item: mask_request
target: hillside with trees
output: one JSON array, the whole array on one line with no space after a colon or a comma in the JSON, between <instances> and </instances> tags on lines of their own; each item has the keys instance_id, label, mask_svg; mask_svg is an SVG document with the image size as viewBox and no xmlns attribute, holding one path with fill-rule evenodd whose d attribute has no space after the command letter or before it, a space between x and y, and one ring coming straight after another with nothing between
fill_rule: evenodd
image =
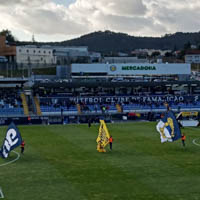
<instances>
[{"instance_id":1,"label":"hillside with trees","mask_svg":"<svg viewBox=\"0 0 200 200\"><path fill-rule=\"evenodd\" d=\"M26 42L22 41L17 41L9 30L2 30L0 34L3 34L7 36L9 42L14 42L18 45L34 44L41 45L48 45L71 46L88 46L89 51L95 51L100 52L105 54L107 53L109 54L119 52L129 53L131 51L137 49L153 49L170 50L175 51L173 50L178 50L185 49L187 46L196 45L199 49L200 45L200 32L188 33L178 32L174 34L167 34L161 37L139 37L131 36L127 34L123 33L119 33L108 31L103 31L105 32L100 31L91 33L71 40L61 41L63 42L57 42L39 43L35 41Z\"/></svg>"},{"instance_id":2,"label":"hillside with trees","mask_svg":"<svg viewBox=\"0 0 200 200\"><path fill-rule=\"evenodd\" d=\"M186 33L178 32L174 34L168 34L162 37L136 37L128 35L129 34L110 32L112 31L107 31L103 32L99 31L100 32L96 32L85 35L78 38L66 41L64 41L59 43L60 45L73 46L88 46L90 51L96 51L104 53L117 52L121 51L122 52L129 52L135 49L158 49L165 50L169 49L173 51L173 50L177 50L184 49L185 46L189 44L197 45L199 48L200 44L200 32L192 33Z\"/></svg>"}]
</instances>

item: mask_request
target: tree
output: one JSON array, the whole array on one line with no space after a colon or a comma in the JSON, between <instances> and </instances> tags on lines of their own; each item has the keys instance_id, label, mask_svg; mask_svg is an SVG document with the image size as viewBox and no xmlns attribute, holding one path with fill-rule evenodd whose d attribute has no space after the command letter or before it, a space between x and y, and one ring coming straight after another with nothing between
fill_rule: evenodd
<instances>
[{"instance_id":1,"label":"tree","mask_svg":"<svg viewBox=\"0 0 200 200\"><path fill-rule=\"evenodd\" d=\"M0 33L0 35L5 36L6 36L6 40L9 42L15 42L16 40L14 36L12 35L11 30L10 32L7 28L6 30L2 30Z\"/></svg>"},{"instance_id":2,"label":"tree","mask_svg":"<svg viewBox=\"0 0 200 200\"><path fill-rule=\"evenodd\" d=\"M187 50L182 49L184 50L181 50L177 56L178 59L182 59L183 61L186 51Z\"/></svg>"},{"instance_id":3,"label":"tree","mask_svg":"<svg viewBox=\"0 0 200 200\"><path fill-rule=\"evenodd\" d=\"M188 42L184 44L184 48L185 50L190 49L191 49L191 44L188 40Z\"/></svg>"},{"instance_id":4,"label":"tree","mask_svg":"<svg viewBox=\"0 0 200 200\"><path fill-rule=\"evenodd\" d=\"M173 56L172 52L166 52L165 55L165 57L172 57Z\"/></svg>"},{"instance_id":5,"label":"tree","mask_svg":"<svg viewBox=\"0 0 200 200\"><path fill-rule=\"evenodd\" d=\"M173 52L177 51L177 48L176 43L173 48Z\"/></svg>"},{"instance_id":6,"label":"tree","mask_svg":"<svg viewBox=\"0 0 200 200\"><path fill-rule=\"evenodd\" d=\"M154 51L153 53L152 51L151 57L156 57L160 55L160 52L158 51Z\"/></svg>"}]
</instances>

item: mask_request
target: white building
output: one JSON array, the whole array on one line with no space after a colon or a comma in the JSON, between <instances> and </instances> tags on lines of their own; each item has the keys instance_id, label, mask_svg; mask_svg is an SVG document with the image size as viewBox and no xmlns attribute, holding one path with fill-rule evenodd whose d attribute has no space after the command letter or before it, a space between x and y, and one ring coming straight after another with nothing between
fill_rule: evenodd
<instances>
[{"instance_id":1,"label":"white building","mask_svg":"<svg viewBox=\"0 0 200 200\"><path fill-rule=\"evenodd\" d=\"M81 52L88 53L88 47L86 46L67 46L61 47L63 46L59 46L55 47L52 47L56 49L61 49L66 51L69 52Z\"/></svg>"},{"instance_id":2,"label":"white building","mask_svg":"<svg viewBox=\"0 0 200 200\"><path fill-rule=\"evenodd\" d=\"M185 63L191 63L189 64L194 63L200 63L200 54L186 54L185 57Z\"/></svg>"},{"instance_id":3,"label":"white building","mask_svg":"<svg viewBox=\"0 0 200 200\"><path fill-rule=\"evenodd\" d=\"M78 47L73 46L69 47L65 46L54 46L50 48L53 48L54 56L56 56L57 60L57 64L65 65L71 63L71 62L86 61L84 62L89 61L89 56L88 47L84 46L76 46Z\"/></svg>"},{"instance_id":4,"label":"white building","mask_svg":"<svg viewBox=\"0 0 200 200\"><path fill-rule=\"evenodd\" d=\"M56 64L56 58L53 54L53 49L47 48L39 48L35 46L31 45L27 46L17 46L16 49L16 60L17 64L25 64L42 65L51 65Z\"/></svg>"},{"instance_id":5,"label":"white building","mask_svg":"<svg viewBox=\"0 0 200 200\"><path fill-rule=\"evenodd\" d=\"M161 56L165 56L166 53L171 53L171 50L167 50L153 49L137 49L131 52L133 53L131 54L140 55L144 54L145 56L145 54L149 56L153 55L152 54L152 53L157 52L159 52Z\"/></svg>"},{"instance_id":6,"label":"white building","mask_svg":"<svg viewBox=\"0 0 200 200\"><path fill-rule=\"evenodd\" d=\"M150 62L145 58L131 57L130 57L105 57L102 59L102 63L146 63Z\"/></svg>"},{"instance_id":7,"label":"white building","mask_svg":"<svg viewBox=\"0 0 200 200\"><path fill-rule=\"evenodd\" d=\"M100 62L102 58L101 55L101 53L97 52L89 52L90 61L93 62Z\"/></svg>"}]
</instances>

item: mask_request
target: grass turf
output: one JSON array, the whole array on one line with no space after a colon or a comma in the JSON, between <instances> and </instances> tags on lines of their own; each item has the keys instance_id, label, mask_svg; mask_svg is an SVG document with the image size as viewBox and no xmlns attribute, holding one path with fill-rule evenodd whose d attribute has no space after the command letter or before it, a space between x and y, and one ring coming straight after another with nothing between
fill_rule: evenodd
<instances>
[{"instance_id":1,"label":"grass turf","mask_svg":"<svg viewBox=\"0 0 200 200\"><path fill-rule=\"evenodd\" d=\"M155 128L156 123L144 122L126 123L107 124L110 133L114 139L112 153L108 148L106 153L98 153L96 150L96 141L99 125L94 125L90 128L86 125L65 125L37 126L18 126L22 136L26 143L25 150L25 154L21 156L19 160L11 164L2 167L1 165L17 157L12 151L8 160L0 159L0 186L6 199L11 200L67 200L130 200L134 199L139 200L189 200L200 199L200 192L199 188L200 182L200 160L199 158L200 146L193 144L193 140L199 138L200 128L186 128L182 130L186 135L186 148L183 147L180 140L172 143L167 143L161 144L159 136ZM0 127L0 141L3 141L7 127ZM19 146L15 151L20 152ZM195 142L200 143L200 139Z\"/></svg>"}]
</instances>

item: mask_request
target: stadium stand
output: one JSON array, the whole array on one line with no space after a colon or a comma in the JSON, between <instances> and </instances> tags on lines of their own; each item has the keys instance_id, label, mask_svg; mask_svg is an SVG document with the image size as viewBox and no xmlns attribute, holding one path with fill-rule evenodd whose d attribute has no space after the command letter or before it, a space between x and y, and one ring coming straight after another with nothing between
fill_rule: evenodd
<instances>
[{"instance_id":1,"label":"stadium stand","mask_svg":"<svg viewBox=\"0 0 200 200\"><path fill-rule=\"evenodd\" d=\"M15 90L11 89L1 89L0 92L0 116L7 116L12 115L16 116L23 115L24 113L24 111L22 103L22 99L20 98L20 94L19 90L17 93Z\"/></svg>"},{"instance_id":2,"label":"stadium stand","mask_svg":"<svg viewBox=\"0 0 200 200\"><path fill-rule=\"evenodd\" d=\"M198 90L200 83L198 82L162 82L158 84L154 82L139 82L135 83L129 82L122 82L118 83L108 82L105 80L97 83L91 82L81 82L83 83L73 81L69 82L46 82L36 83L29 87L16 87L16 86L0 89L0 117L20 117L26 119L31 116L31 124L35 120L39 123L49 123L50 119L56 123L66 123L87 121L91 116L95 122L95 120L103 116L103 117L116 118L120 120L125 116L129 119L159 119L161 113L166 110L165 103L168 103L174 112L189 111L200 111L200 96ZM175 83L181 87L174 87ZM56 117L55 121L52 117ZM150 113L153 113L153 118Z\"/></svg>"},{"instance_id":3,"label":"stadium stand","mask_svg":"<svg viewBox=\"0 0 200 200\"><path fill-rule=\"evenodd\" d=\"M49 96L49 94L45 97L46 96L39 97L40 103L41 111L43 115L52 113L57 114L61 113L61 109L63 109L63 114L107 114L112 114L134 112L163 112L166 108L164 103L168 103L172 109L176 111L185 110L192 110L190 109L200 110L200 100L194 101L197 96L193 95L186 95L188 96L166 94L152 95L147 94L143 93L138 93L132 96L133 95L120 96L122 95L106 96L102 96L98 95L94 96L80 96L80 93L76 96L61 96L60 93L57 97L54 92L53 96Z\"/></svg>"},{"instance_id":4,"label":"stadium stand","mask_svg":"<svg viewBox=\"0 0 200 200\"><path fill-rule=\"evenodd\" d=\"M68 99L69 98L62 97L58 96L60 97L40 97L39 99L40 103L40 107L42 115L59 115L62 111L63 113L64 114L77 114L78 112L75 102Z\"/></svg>"}]
</instances>

